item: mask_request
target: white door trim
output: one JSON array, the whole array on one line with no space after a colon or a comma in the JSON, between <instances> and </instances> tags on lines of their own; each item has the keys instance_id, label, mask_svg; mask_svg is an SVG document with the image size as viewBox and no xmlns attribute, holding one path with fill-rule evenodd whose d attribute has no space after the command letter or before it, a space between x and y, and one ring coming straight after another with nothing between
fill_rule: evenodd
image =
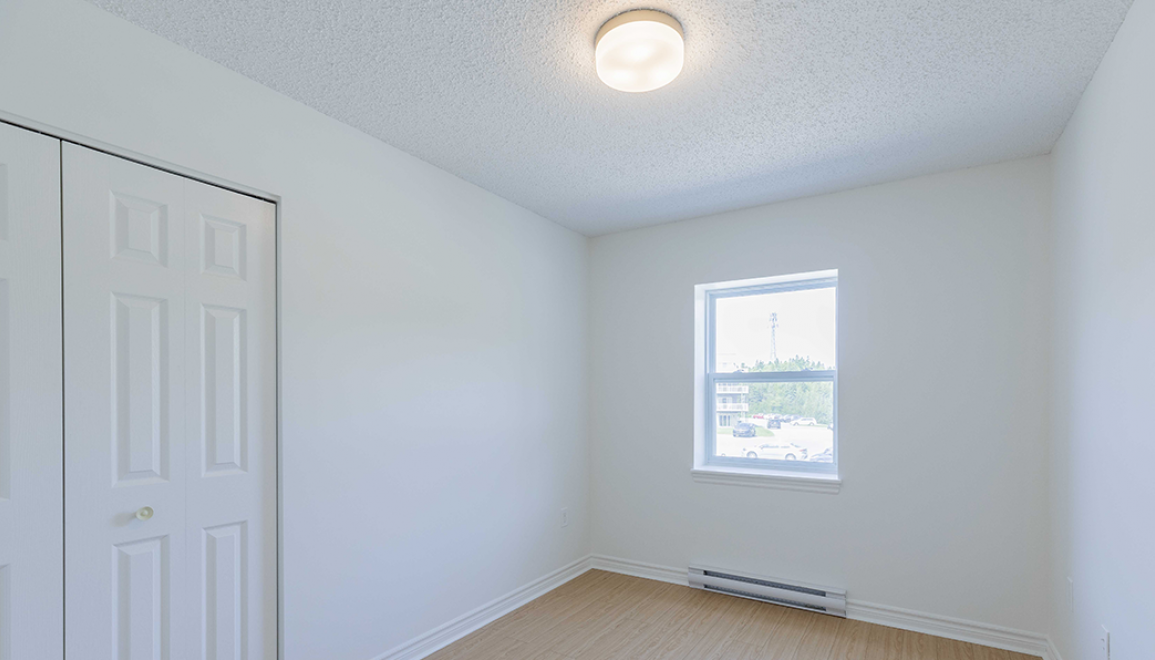
<instances>
[{"instance_id":1,"label":"white door trim","mask_svg":"<svg viewBox=\"0 0 1155 660\"><path fill-rule=\"evenodd\" d=\"M62 317L60 197L60 140L0 123L0 658L60 658L64 652L60 634L63 627L63 525L60 516L63 504L63 408Z\"/></svg>"},{"instance_id":2,"label":"white door trim","mask_svg":"<svg viewBox=\"0 0 1155 660\"><path fill-rule=\"evenodd\" d=\"M223 178L112 144L0 109L0 122L105 153L137 163L269 202L275 206L274 222L275 300L275 346L276 468L276 523L277 659L283 660L285 651L284 636L283 516L282 405L281 347L282 343L282 274L281 261L282 247L281 228L282 196L256 187Z\"/></svg>"}]
</instances>

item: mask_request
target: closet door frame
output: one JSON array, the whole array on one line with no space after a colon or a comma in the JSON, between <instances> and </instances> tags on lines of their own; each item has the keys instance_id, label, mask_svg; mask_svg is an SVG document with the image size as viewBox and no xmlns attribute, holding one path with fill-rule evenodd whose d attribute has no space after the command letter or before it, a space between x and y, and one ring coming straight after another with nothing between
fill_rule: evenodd
<instances>
[{"instance_id":1,"label":"closet door frame","mask_svg":"<svg viewBox=\"0 0 1155 660\"><path fill-rule=\"evenodd\" d=\"M63 398L61 249L60 140L17 127L0 124L0 372L0 659L61 658L64 605L63 557L64 531L60 515L63 505Z\"/></svg>"},{"instance_id":2,"label":"closet door frame","mask_svg":"<svg viewBox=\"0 0 1155 660\"><path fill-rule=\"evenodd\" d=\"M282 196L259 188L243 184L104 142L0 109L0 123L42 134L58 140L98 151L139 164L271 203L274 207L274 325L275 356L274 365L275 444L276 461L275 478L276 506L275 522L276 564L276 658L283 660L285 652L284 637L284 596L283 570L284 564L283 515L282 407L281 403L282 382L281 355L282 339L282 280L281 257L282 251L281 228ZM60 525L64 525L64 513L62 509Z\"/></svg>"}]
</instances>

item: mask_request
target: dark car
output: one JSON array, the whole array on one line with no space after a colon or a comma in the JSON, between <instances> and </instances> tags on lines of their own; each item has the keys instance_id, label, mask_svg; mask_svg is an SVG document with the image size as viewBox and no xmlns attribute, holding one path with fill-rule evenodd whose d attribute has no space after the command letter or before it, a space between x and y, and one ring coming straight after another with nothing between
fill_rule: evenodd
<instances>
[{"instance_id":1,"label":"dark car","mask_svg":"<svg viewBox=\"0 0 1155 660\"><path fill-rule=\"evenodd\" d=\"M756 433L756 425L746 422L739 422L732 428L732 435L735 437L755 437Z\"/></svg>"}]
</instances>

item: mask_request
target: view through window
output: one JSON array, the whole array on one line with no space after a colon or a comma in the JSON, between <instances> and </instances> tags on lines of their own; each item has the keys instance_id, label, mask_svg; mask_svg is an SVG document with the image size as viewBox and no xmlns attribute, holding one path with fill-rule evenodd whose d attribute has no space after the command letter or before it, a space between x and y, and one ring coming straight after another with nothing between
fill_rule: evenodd
<instances>
[{"instance_id":1,"label":"view through window","mask_svg":"<svg viewBox=\"0 0 1155 660\"><path fill-rule=\"evenodd\" d=\"M711 421L707 450L709 464L818 472L836 472L835 412L836 350L836 277L829 277L709 290L707 294L707 392Z\"/></svg>"}]
</instances>

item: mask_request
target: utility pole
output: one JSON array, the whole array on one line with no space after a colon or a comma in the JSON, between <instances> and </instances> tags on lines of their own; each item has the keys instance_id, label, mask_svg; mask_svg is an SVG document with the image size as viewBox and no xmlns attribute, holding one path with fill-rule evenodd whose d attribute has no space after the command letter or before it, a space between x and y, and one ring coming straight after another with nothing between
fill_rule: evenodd
<instances>
[{"instance_id":1,"label":"utility pole","mask_svg":"<svg viewBox=\"0 0 1155 660\"><path fill-rule=\"evenodd\" d=\"M777 312L772 312L770 316L771 334L771 360L776 363L778 359L776 347L776 330L778 326Z\"/></svg>"}]
</instances>

